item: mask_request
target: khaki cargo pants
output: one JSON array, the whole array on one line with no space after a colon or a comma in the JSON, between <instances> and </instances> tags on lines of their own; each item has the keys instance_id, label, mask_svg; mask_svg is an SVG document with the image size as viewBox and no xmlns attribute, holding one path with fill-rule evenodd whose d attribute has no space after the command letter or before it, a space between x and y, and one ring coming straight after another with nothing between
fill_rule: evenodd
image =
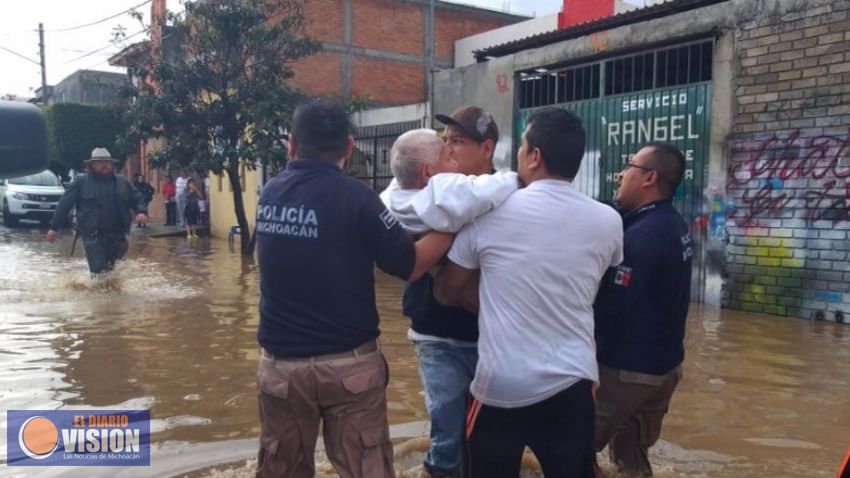
<instances>
[{"instance_id":1,"label":"khaki cargo pants","mask_svg":"<svg viewBox=\"0 0 850 478\"><path fill-rule=\"evenodd\" d=\"M386 389L388 381L388 366L381 352L372 342L351 352L304 359L278 359L263 351L258 368L258 395L261 430L257 477L312 478L315 474L314 453L321 419L327 456L341 478L394 478L392 449L387 420Z\"/></svg>"},{"instance_id":2,"label":"khaki cargo pants","mask_svg":"<svg viewBox=\"0 0 850 478\"><path fill-rule=\"evenodd\" d=\"M648 455L648 449L659 439L664 416L668 411L670 400L676 387L682 376L681 365L663 375L651 375L612 368L599 364L600 384L596 394L596 450L600 451L609 444L609 455L612 462L623 472L630 475L645 476L652 476L652 470Z\"/></svg>"}]
</instances>

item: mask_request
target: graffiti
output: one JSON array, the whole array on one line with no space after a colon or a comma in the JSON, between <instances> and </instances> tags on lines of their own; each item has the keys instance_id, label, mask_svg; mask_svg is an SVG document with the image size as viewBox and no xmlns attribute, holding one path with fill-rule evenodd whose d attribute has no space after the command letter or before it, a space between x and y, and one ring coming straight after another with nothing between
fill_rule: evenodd
<instances>
[{"instance_id":1,"label":"graffiti","mask_svg":"<svg viewBox=\"0 0 850 478\"><path fill-rule=\"evenodd\" d=\"M812 221L825 220L834 222L850 220L850 129L845 136L823 135L804 137L798 129L784 135L774 134L765 140L736 140L732 147L732 158L728 173L730 190L742 190L738 204L728 217L741 226L751 226L760 218L771 218L789 209L804 210L802 218ZM795 180L799 180L792 186L788 185Z\"/></svg>"},{"instance_id":2,"label":"graffiti","mask_svg":"<svg viewBox=\"0 0 850 478\"><path fill-rule=\"evenodd\" d=\"M510 93L509 85L509 81L507 74L500 74L496 76L496 82L498 89L498 94Z\"/></svg>"},{"instance_id":3,"label":"graffiti","mask_svg":"<svg viewBox=\"0 0 850 478\"><path fill-rule=\"evenodd\" d=\"M589 35L589 40L591 47L595 53L601 53L607 51L609 44L609 40L607 31L600 31Z\"/></svg>"}]
</instances>

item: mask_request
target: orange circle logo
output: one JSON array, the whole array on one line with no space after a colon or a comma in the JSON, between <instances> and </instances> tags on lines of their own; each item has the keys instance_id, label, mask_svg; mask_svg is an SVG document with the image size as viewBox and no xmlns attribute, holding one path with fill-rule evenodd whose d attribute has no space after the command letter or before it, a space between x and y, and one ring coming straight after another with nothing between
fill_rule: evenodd
<instances>
[{"instance_id":1,"label":"orange circle logo","mask_svg":"<svg viewBox=\"0 0 850 478\"><path fill-rule=\"evenodd\" d=\"M55 424L48 418L41 416L36 416L26 420L22 426L19 433L19 445L26 455L34 459L44 459L52 455L58 446L59 442L59 433Z\"/></svg>"}]
</instances>

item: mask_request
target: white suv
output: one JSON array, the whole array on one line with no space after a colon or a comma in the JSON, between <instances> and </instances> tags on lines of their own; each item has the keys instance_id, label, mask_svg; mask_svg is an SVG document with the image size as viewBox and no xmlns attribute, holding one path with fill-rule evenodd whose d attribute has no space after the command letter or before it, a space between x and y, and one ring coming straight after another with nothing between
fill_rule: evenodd
<instances>
[{"instance_id":1,"label":"white suv","mask_svg":"<svg viewBox=\"0 0 850 478\"><path fill-rule=\"evenodd\" d=\"M46 170L39 173L22 177L0 180L0 197L2 197L2 205L3 221L6 226L11 227L17 225L19 220L25 218L38 220L45 224L50 221L60 198L64 192L64 188L58 177L52 171Z\"/></svg>"}]
</instances>

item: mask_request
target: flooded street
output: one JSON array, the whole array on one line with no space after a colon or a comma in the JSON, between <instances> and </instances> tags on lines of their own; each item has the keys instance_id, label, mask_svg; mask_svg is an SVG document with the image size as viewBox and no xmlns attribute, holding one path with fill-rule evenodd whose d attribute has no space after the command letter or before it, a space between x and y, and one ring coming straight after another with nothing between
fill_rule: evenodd
<instances>
[{"instance_id":1,"label":"flooded street","mask_svg":"<svg viewBox=\"0 0 850 478\"><path fill-rule=\"evenodd\" d=\"M258 430L255 381L259 289L256 264L229 250L225 241L204 239L190 243L182 238L148 238L134 231L127 260L121 263L109 289L90 282L80 243L74 258L67 257L73 236L66 232L55 246L45 243L40 229L0 229L2 276L0 283L0 406L4 409L150 408L152 417L152 468L19 468L0 466L0 476L171 476L253 457ZM850 327L833 323L748 315L694 306L691 310L684 381L674 397L660 442L652 452L657 476L752 477L833 477L850 439ZM382 320L382 346L390 364L389 423L400 424L427 420L413 349L406 337L407 320L399 314L400 282L379 274L378 297ZM0 428L0 459L5 462L6 420ZM233 474L252 477L248 466Z\"/></svg>"}]
</instances>

